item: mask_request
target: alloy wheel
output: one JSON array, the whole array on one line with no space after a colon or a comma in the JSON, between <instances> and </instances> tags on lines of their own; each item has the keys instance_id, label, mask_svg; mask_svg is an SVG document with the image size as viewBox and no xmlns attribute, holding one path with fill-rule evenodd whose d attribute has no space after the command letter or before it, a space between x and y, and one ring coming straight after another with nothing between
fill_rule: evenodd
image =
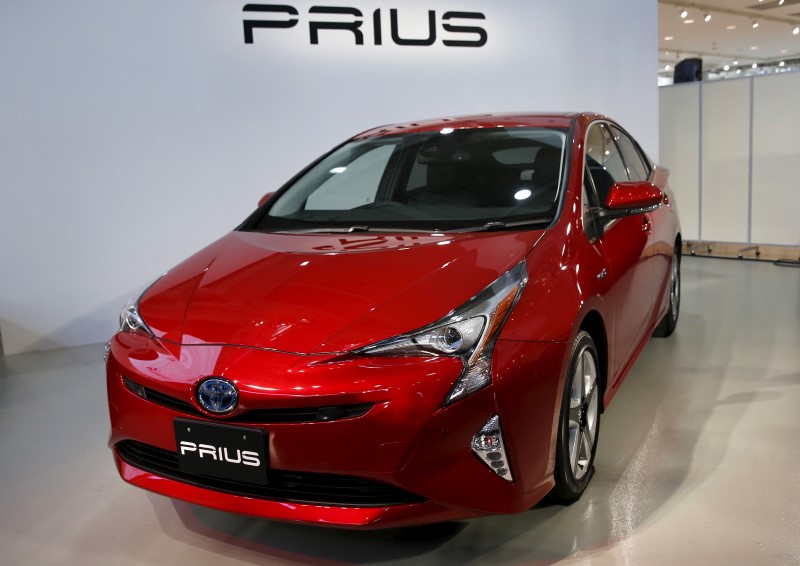
<instances>
[{"instance_id":1,"label":"alloy wheel","mask_svg":"<svg viewBox=\"0 0 800 566\"><path fill-rule=\"evenodd\" d=\"M579 355L572 378L570 397L568 426L569 432L569 440L568 445L572 475L576 480L580 481L590 469L594 447L597 437L597 431L599 404L597 384L597 370L594 357L588 346L584 346Z\"/></svg>"},{"instance_id":2,"label":"alloy wheel","mask_svg":"<svg viewBox=\"0 0 800 566\"><path fill-rule=\"evenodd\" d=\"M679 257L676 255L673 257L670 290L670 303L671 315L674 320L677 320L679 311L680 297Z\"/></svg>"}]
</instances>

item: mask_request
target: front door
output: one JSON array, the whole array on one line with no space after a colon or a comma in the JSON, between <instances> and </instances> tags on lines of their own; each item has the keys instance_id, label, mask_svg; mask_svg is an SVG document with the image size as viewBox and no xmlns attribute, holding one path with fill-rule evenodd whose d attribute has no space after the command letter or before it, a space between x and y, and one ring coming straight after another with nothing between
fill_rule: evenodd
<instances>
[{"instance_id":1,"label":"front door","mask_svg":"<svg viewBox=\"0 0 800 566\"><path fill-rule=\"evenodd\" d=\"M612 280L608 298L614 305L613 333L615 345L611 350L613 359L609 360L610 385L612 385L640 342L645 339L656 293L653 259L653 235L651 214L645 213L613 220L599 230L600 234L594 245L598 247L606 262L607 276ZM629 177L618 147L606 125L597 123L590 126L586 146L586 165L594 187L598 205L604 207L611 184L618 181L628 181Z\"/></svg>"}]
</instances>

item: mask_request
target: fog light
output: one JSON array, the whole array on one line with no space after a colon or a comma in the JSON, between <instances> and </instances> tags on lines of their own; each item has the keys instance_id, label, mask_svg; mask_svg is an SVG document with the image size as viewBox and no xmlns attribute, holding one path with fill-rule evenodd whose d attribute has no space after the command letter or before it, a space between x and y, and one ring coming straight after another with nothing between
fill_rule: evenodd
<instances>
[{"instance_id":1,"label":"fog light","mask_svg":"<svg viewBox=\"0 0 800 566\"><path fill-rule=\"evenodd\" d=\"M500 425L499 414L491 417L472 439L471 448L474 453L481 458L485 465L495 473L507 481L512 482L513 478L506 454L504 442Z\"/></svg>"},{"instance_id":2,"label":"fog light","mask_svg":"<svg viewBox=\"0 0 800 566\"><path fill-rule=\"evenodd\" d=\"M122 376L123 382L126 387L127 388L138 396L143 399L147 399L145 387L135 382L124 376Z\"/></svg>"}]
</instances>

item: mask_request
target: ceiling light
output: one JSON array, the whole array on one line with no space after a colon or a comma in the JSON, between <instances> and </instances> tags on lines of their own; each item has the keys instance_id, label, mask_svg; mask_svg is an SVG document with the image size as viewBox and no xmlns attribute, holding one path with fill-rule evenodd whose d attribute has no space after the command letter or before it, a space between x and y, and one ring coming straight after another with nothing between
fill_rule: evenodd
<instances>
[{"instance_id":1,"label":"ceiling light","mask_svg":"<svg viewBox=\"0 0 800 566\"><path fill-rule=\"evenodd\" d=\"M757 63L753 63L751 66L752 69L756 69L758 66L758 64Z\"/></svg>"},{"instance_id":2,"label":"ceiling light","mask_svg":"<svg viewBox=\"0 0 800 566\"><path fill-rule=\"evenodd\" d=\"M736 29L736 25L729 25L725 27L728 30L732 30Z\"/></svg>"},{"instance_id":3,"label":"ceiling light","mask_svg":"<svg viewBox=\"0 0 800 566\"><path fill-rule=\"evenodd\" d=\"M759 27L759 24L757 20L754 20L752 23L752 28L754 29Z\"/></svg>"},{"instance_id":4,"label":"ceiling light","mask_svg":"<svg viewBox=\"0 0 800 566\"><path fill-rule=\"evenodd\" d=\"M665 71L669 71L671 68L672 67L668 64L666 65L665 65L664 69Z\"/></svg>"},{"instance_id":5,"label":"ceiling light","mask_svg":"<svg viewBox=\"0 0 800 566\"><path fill-rule=\"evenodd\" d=\"M779 0L778 4L779 6L784 4L784 1L786 0Z\"/></svg>"},{"instance_id":6,"label":"ceiling light","mask_svg":"<svg viewBox=\"0 0 800 566\"><path fill-rule=\"evenodd\" d=\"M739 61L738 60L734 60L733 63L733 65L738 65L739 63Z\"/></svg>"},{"instance_id":7,"label":"ceiling light","mask_svg":"<svg viewBox=\"0 0 800 566\"><path fill-rule=\"evenodd\" d=\"M751 46L750 49L752 51L758 50L758 46Z\"/></svg>"},{"instance_id":8,"label":"ceiling light","mask_svg":"<svg viewBox=\"0 0 800 566\"><path fill-rule=\"evenodd\" d=\"M711 15L710 13L706 13L704 17L704 21L707 22L709 22L711 19Z\"/></svg>"},{"instance_id":9,"label":"ceiling light","mask_svg":"<svg viewBox=\"0 0 800 566\"><path fill-rule=\"evenodd\" d=\"M665 36L664 39L664 41L671 41L675 38L672 36Z\"/></svg>"},{"instance_id":10,"label":"ceiling light","mask_svg":"<svg viewBox=\"0 0 800 566\"><path fill-rule=\"evenodd\" d=\"M737 69L736 72L738 74L740 74L741 73L741 69Z\"/></svg>"},{"instance_id":11,"label":"ceiling light","mask_svg":"<svg viewBox=\"0 0 800 566\"><path fill-rule=\"evenodd\" d=\"M678 8L681 10L680 15L681 18L684 19L688 16L688 12L686 9Z\"/></svg>"},{"instance_id":12,"label":"ceiling light","mask_svg":"<svg viewBox=\"0 0 800 566\"><path fill-rule=\"evenodd\" d=\"M785 62L784 61L780 61L782 62L779 62L779 67L783 67L785 66Z\"/></svg>"},{"instance_id":13,"label":"ceiling light","mask_svg":"<svg viewBox=\"0 0 800 566\"><path fill-rule=\"evenodd\" d=\"M728 71L730 70L730 66L728 65L724 65L723 69L724 71Z\"/></svg>"},{"instance_id":14,"label":"ceiling light","mask_svg":"<svg viewBox=\"0 0 800 566\"><path fill-rule=\"evenodd\" d=\"M794 35L798 35L800 32L800 27L794 27L792 31L792 32Z\"/></svg>"},{"instance_id":15,"label":"ceiling light","mask_svg":"<svg viewBox=\"0 0 800 566\"><path fill-rule=\"evenodd\" d=\"M682 23L689 24L694 23L695 20L693 19L687 19Z\"/></svg>"}]
</instances>

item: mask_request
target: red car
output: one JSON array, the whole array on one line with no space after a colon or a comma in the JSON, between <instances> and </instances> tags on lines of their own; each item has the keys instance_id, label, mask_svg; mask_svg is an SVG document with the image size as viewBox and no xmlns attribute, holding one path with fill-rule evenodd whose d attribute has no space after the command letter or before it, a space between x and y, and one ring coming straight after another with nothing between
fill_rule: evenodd
<instances>
[{"instance_id":1,"label":"red car","mask_svg":"<svg viewBox=\"0 0 800 566\"><path fill-rule=\"evenodd\" d=\"M272 194L235 230L166 273L122 312L120 329L107 346L107 380L111 425L110 443L121 477L134 485L175 498L223 510L281 520L359 528L392 527L527 510L545 496L567 503L580 498L591 478L601 416L651 335L671 335L679 314L681 235L666 171L654 165L627 132L605 116L580 113L471 116L385 126L359 134L326 154Z\"/></svg>"}]
</instances>

